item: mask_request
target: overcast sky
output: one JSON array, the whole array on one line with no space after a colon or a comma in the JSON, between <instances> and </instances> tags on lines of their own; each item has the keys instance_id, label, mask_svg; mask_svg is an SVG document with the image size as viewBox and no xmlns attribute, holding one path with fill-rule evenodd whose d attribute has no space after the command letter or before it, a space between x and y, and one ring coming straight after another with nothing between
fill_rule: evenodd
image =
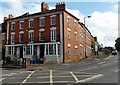
<instances>
[{"instance_id":1,"label":"overcast sky","mask_svg":"<svg viewBox=\"0 0 120 85\"><path fill-rule=\"evenodd\" d=\"M81 0L81 2L77 0L73 0L76 2L66 2L66 0L59 0L59 2L62 1L62 2L64 1L66 4L67 9L66 10L74 15L78 18L79 18L81 22L83 22L83 18L88 16L89 15L92 17L90 18L86 18L86 25L91 32L93 36L97 36L99 44L103 44L105 46L110 46L114 47L115 41L115 40L118 36L118 1L114 2L114 0L109 0L112 2L108 2L108 0L104 0L99 0L99 2L94 2L94 0L89 0L89 3L88 0L84 0L86 2L84 2ZM40 12L41 10L40 3L42 2L39 0L6 0L2 0L2 2L0 4L0 24L3 20L3 17L8 16L8 14L13 14L14 16L18 16L23 14L27 12L33 13ZM56 0L52 0L51 2L48 2L48 0L47 1L47 3L50 7L50 9L54 9L55 8Z\"/></svg>"}]
</instances>

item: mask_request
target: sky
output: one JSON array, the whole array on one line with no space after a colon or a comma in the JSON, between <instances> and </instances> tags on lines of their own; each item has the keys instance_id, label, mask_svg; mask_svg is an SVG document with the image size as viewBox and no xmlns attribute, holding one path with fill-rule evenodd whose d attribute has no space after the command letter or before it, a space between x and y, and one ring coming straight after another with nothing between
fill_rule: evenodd
<instances>
[{"instance_id":1,"label":"sky","mask_svg":"<svg viewBox=\"0 0 120 85\"><path fill-rule=\"evenodd\" d=\"M84 18L85 16L85 20L86 24L85 24L90 31L92 35L97 37L99 44L103 44L103 46L110 46L114 47L115 41L118 36L118 4L117 0L114 2L113 0L109 0L109 3L108 0L100 0L97 2L96 2L93 0L89 0L89 3L88 0L84 0L78 1L79 0L74 0L74 2L69 0L61 0L55 1L57 0L51 0L51 2L48 2L48 0L43 0L46 1L49 6L50 9L54 9L57 2L65 2L66 6L66 10L75 16L80 19L80 22L84 22ZM16 17L17 16L19 16L27 12L32 13L40 12L41 10L41 8L40 3L43 1L39 0L2 0L0 3L0 24L3 20L3 17L10 15L8 14L12 14ZM87 16L92 16L89 18L87 18Z\"/></svg>"}]
</instances>

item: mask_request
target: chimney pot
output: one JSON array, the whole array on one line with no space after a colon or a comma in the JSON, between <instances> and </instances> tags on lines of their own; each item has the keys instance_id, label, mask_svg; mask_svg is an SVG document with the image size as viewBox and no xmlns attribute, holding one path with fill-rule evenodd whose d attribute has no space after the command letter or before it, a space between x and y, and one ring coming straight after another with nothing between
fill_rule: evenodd
<instances>
[{"instance_id":1,"label":"chimney pot","mask_svg":"<svg viewBox=\"0 0 120 85\"><path fill-rule=\"evenodd\" d=\"M64 2L59 2L61 3L56 3L56 9L66 9L66 6Z\"/></svg>"},{"instance_id":2,"label":"chimney pot","mask_svg":"<svg viewBox=\"0 0 120 85\"><path fill-rule=\"evenodd\" d=\"M49 6L44 2L42 2L41 5L41 12L49 10Z\"/></svg>"}]
</instances>

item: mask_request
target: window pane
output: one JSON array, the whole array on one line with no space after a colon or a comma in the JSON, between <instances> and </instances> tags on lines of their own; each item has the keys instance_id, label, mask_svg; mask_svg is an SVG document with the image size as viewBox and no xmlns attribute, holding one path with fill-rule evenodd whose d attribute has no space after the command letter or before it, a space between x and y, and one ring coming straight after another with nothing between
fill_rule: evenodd
<instances>
[{"instance_id":1,"label":"window pane","mask_svg":"<svg viewBox=\"0 0 120 85\"><path fill-rule=\"evenodd\" d=\"M20 29L24 29L24 22L20 22Z\"/></svg>"},{"instance_id":2,"label":"window pane","mask_svg":"<svg viewBox=\"0 0 120 85\"><path fill-rule=\"evenodd\" d=\"M24 34L20 34L20 43L23 43L24 38Z\"/></svg>"},{"instance_id":3,"label":"window pane","mask_svg":"<svg viewBox=\"0 0 120 85\"><path fill-rule=\"evenodd\" d=\"M49 44L49 54L52 55L53 55L53 44Z\"/></svg>"},{"instance_id":4,"label":"window pane","mask_svg":"<svg viewBox=\"0 0 120 85\"><path fill-rule=\"evenodd\" d=\"M29 27L32 28L34 24L34 20L30 20L32 21L29 21Z\"/></svg>"},{"instance_id":5,"label":"window pane","mask_svg":"<svg viewBox=\"0 0 120 85\"><path fill-rule=\"evenodd\" d=\"M43 42L44 38L44 31L40 31L40 40L42 40Z\"/></svg>"},{"instance_id":6,"label":"window pane","mask_svg":"<svg viewBox=\"0 0 120 85\"><path fill-rule=\"evenodd\" d=\"M40 26L43 27L44 27L45 23L45 18L41 18L43 19L40 19Z\"/></svg>"},{"instance_id":7,"label":"window pane","mask_svg":"<svg viewBox=\"0 0 120 85\"><path fill-rule=\"evenodd\" d=\"M56 25L56 17L51 17L51 25Z\"/></svg>"}]
</instances>

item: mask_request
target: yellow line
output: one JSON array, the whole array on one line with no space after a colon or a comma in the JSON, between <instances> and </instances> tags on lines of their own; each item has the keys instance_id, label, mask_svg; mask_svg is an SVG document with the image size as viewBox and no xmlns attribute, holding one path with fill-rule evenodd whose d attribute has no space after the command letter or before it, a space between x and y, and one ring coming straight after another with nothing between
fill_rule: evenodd
<instances>
[{"instance_id":1,"label":"yellow line","mask_svg":"<svg viewBox=\"0 0 120 85\"><path fill-rule=\"evenodd\" d=\"M35 71L32 71L26 78L20 85L21 85L26 82Z\"/></svg>"},{"instance_id":2,"label":"yellow line","mask_svg":"<svg viewBox=\"0 0 120 85\"><path fill-rule=\"evenodd\" d=\"M53 78L52 74L52 70L50 70L50 85L53 85L53 81L52 76Z\"/></svg>"},{"instance_id":3,"label":"yellow line","mask_svg":"<svg viewBox=\"0 0 120 85\"><path fill-rule=\"evenodd\" d=\"M76 82L78 82L79 81L77 77L72 73L74 72L70 72L71 76L72 75Z\"/></svg>"},{"instance_id":4,"label":"yellow line","mask_svg":"<svg viewBox=\"0 0 120 85\"><path fill-rule=\"evenodd\" d=\"M77 81L77 83L82 83L95 79L103 76L103 74L101 74L88 78L81 80Z\"/></svg>"}]
</instances>

